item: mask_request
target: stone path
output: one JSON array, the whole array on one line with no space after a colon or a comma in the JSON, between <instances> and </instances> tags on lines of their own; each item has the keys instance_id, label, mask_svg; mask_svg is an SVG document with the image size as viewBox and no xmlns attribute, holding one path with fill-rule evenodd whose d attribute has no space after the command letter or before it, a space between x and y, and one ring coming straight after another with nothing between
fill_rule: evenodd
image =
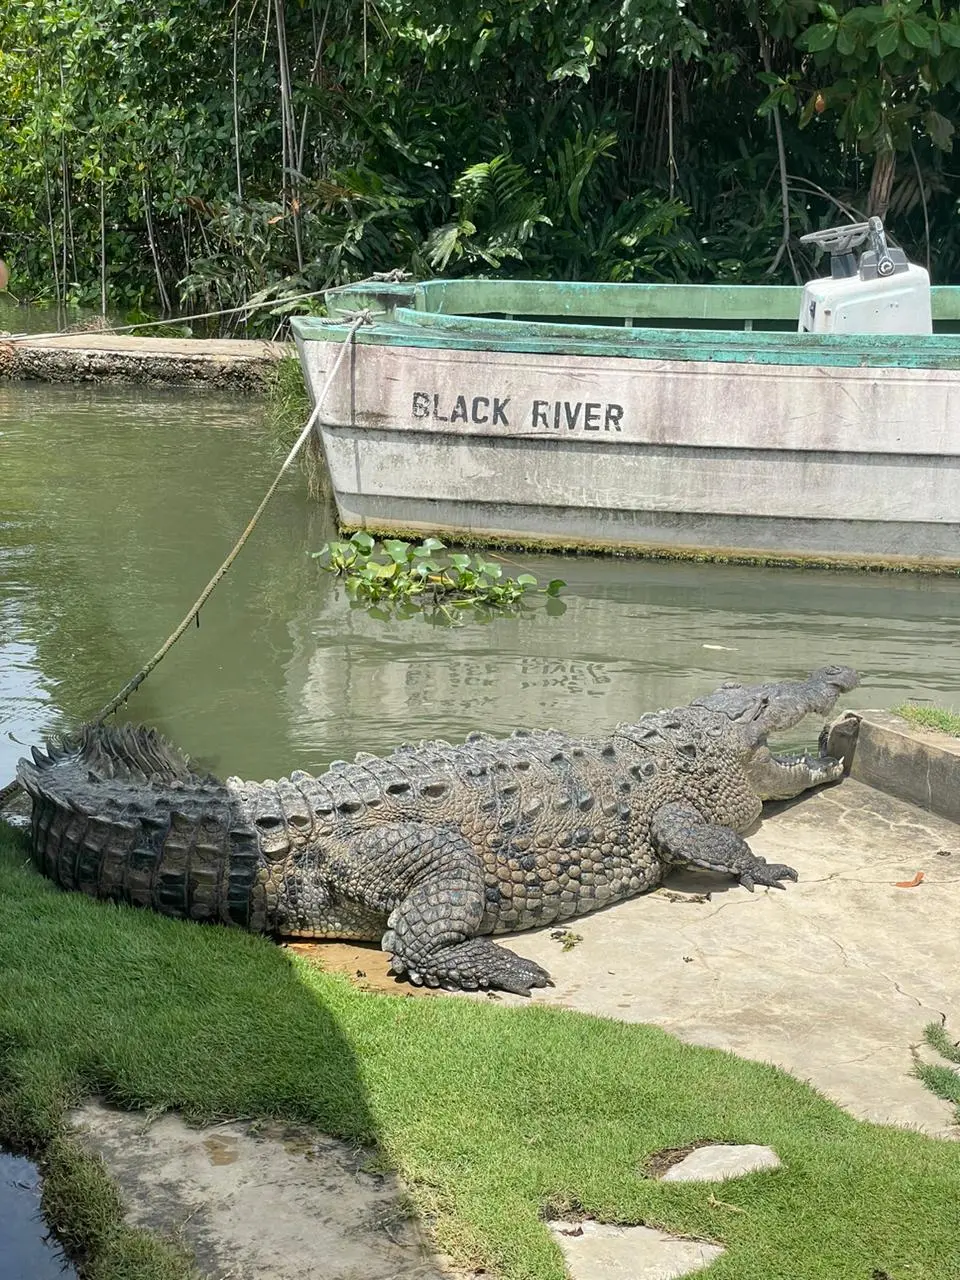
<instances>
[{"instance_id":1,"label":"stone path","mask_svg":"<svg viewBox=\"0 0 960 1280\"><path fill-rule=\"evenodd\" d=\"M180 1240L194 1252L199 1270L213 1280L407 1280L450 1280L450 1275L432 1258L396 1178L371 1170L374 1154L289 1126L253 1126L242 1121L203 1129L190 1128L172 1113L152 1122L142 1114L121 1112L91 1101L69 1117L89 1149L102 1156L128 1204L128 1223Z\"/></svg>"},{"instance_id":2,"label":"stone path","mask_svg":"<svg viewBox=\"0 0 960 1280\"><path fill-rule=\"evenodd\" d=\"M561 1249L573 1280L671 1280L700 1272L725 1252L721 1247L704 1241L681 1239L644 1226L624 1227L587 1221L580 1225L579 1234L573 1233L569 1223L547 1223Z\"/></svg>"},{"instance_id":3,"label":"stone path","mask_svg":"<svg viewBox=\"0 0 960 1280\"><path fill-rule=\"evenodd\" d=\"M190 1248L202 1273L214 1280L443 1280L454 1280L454 1273L430 1252L396 1178L375 1171L374 1154L296 1127L236 1122L192 1129L173 1113L154 1120L90 1101L68 1118L87 1149L101 1156L122 1191L132 1226L153 1230ZM709 1241L683 1239L644 1226L623 1227L586 1220L547 1222L565 1257L573 1280L669 1280L698 1272L722 1254L723 1248ZM663 1181L720 1181L778 1167L779 1159L769 1147L708 1144L683 1155L662 1172Z\"/></svg>"},{"instance_id":4,"label":"stone path","mask_svg":"<svg viewBox=\"0 0 960 1280\"><path fill-rule=\"evenodd\" d=\"M553 1221L547 1224L563 1253L573 1280L664 1280L691 1275L703 1269L723 1254L723 1248L711 1242L677 1237L645 1226L621 1226L586 1220L581 1222ZM663 1181L721 1181L779 1167L779 1157L770 1147L711 1144L696 1148L672 1164L660 1175Z\"/></svg>"}]
</instances>

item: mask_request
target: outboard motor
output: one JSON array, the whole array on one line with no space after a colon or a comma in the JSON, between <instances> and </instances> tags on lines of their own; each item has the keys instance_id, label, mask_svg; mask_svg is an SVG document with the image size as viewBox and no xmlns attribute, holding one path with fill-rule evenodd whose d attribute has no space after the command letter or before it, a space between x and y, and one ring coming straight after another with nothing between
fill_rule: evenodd
<instances>
[{"instance_id":1,"label":"outboard motor","mask_svg":"<svg viewBox=\"0 0 960 1280\"><path fill-rule=\"evenodd\" d=\"M804 288L798 326L798 332L858 334L932 334L931 297L929 275L924 268L908 262L902 249L888 247L881 219L875 216L866 221L806 234L800 238L802 244L813 244L830 253L831 276L809 281ZM857 258L855 250L865 244L870 246Z\"/></svg>"}]
</instances>

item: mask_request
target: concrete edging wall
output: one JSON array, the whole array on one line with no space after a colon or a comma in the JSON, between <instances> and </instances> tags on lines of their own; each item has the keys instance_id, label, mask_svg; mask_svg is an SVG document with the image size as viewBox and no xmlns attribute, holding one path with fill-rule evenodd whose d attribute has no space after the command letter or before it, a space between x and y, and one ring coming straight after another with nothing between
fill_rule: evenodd
<instances>
[{"instance_id":1,"label":"concrete edging wall","mask_svg":"<svg viewBox=\"0 0 960 1280\"><path fill-rule=\"evenodd\" d=\"M823 743L827 754L844 760L846 775L884 792L956 823L960 823L960 788L957 783L960 766L960 740L934 730L918 727L887 710L846 711L825 729Z\"/></svg>"},{"instance_id":2,"label":"concrete edging wall","mask_svg":"<svg viewBox=\"0 0 960 1280\"><path fill-rule=\"evenodd\" d=\"M89 383L179 387L200 386L226 390L263 390L278 361L295 353L287 344L245 339L181 339L117 335L61 334L54 337L0 341L0 380L30 380L58 383Z\"/></svg>"}]
</instances>

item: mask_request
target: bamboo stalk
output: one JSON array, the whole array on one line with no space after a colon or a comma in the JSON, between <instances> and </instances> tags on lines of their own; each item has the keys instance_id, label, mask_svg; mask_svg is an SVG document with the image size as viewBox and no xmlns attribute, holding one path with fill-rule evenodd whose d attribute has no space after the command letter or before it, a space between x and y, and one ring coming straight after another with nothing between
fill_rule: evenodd
<instances>
[{"instance_id":1,"label":"bamboo stalk","mask_svg":"<svg viewBox=\"0 0 960 1280\"><path fill-rule=\"evenodd\" d=\"M170 314L172 310L163 279L153 230L152 215L147 183L144 176L142 187L147 235L155 272L161 304L166 314Z\"/></svg>"},{"instance_id":2,"label":"bamboo stalk","mask_svg":"<svg viewBox=\"0 0 960 1280\"><path fill-rule=\"evenodd\" d=\"M779 180L781 193L782 231L781 241L774 258L765 274L769 276L774 275L785 253L788 257L796 284L800 285L801 280L790 249L791 221L789 198L789 188L785 149L779 106L774 106L772 112L778 159ZM758 18L756 22L756 26L762 61L766 72L770 73L772 63L766 34Z\"/></svg>"},{"instance_id":3,"label":"bamboo stalk","mask_svg":"<svg viewBox=\"0 0 960 1280\"><path fill-rule=\"evenodd\" d=\"M58 271L55 229L52 206L52 196L45 136L42 140L43 148L43 157L44 175L48 220L56 301L59 309L61 303L60 277ZM42 88L41 74L38 70L37 76L38 82L38 95Z\"/></svg>"},{"instance_id":4,"label":"bamboo stalk","mask_svg":"<svg viewBox=\"0 0 960 1280\"><path fill-rule=\"evenodd\" d=\"M61 129L62 206L62 213L64 229L63 260L63 276L65 297L67 290L67 245L69 241L70 257L73 277L77 276L77 263L70 196L69 169L67 157L65 131ZM61 58L59 68L62 101L65 91L65 77Z\"/></svg>"},{"instance_id":5,"label":"bamboo stalk","mask_svg":"<svg viewBox=\"0 0 960 1280\"><path fill-rule=\"evenodd\" d=\"M100 275L101 297L101 315L105 317L107 310L106 265L106 241L105 218L105 181L101 175L100 186Z\"/></svg>"},{"instance_id":6,"label":"bamboo stalk","mask_svg":"<svg viewBox=\"0 0 960 1280\"><path fill-rule=\"evenodd\" d=\"M328 0L324 11L324 15L318 35L314 23L315 43L315 54L308 81L310 85L315 84L322 61L324 39L332 1ZM305 156L307 120L309 105L305 103L297 156L297 168L299 172L303 172Z\"/></svg>"},{"instance_id":7,"label":"bamboo stalk","mask_svg":"<svg viewBox=\"0 0 960 1280\"><path fill-rule=\"evenodd\" d=\"M190 252L188 230L189 224L185 224L182 213L179 213L178 220L181 240L184 256L184 267L183 276L188 275L190 270Z\"/></svg>"},{"instance_id":8,"label":"bamboo stalk","mask_svg":"<svg viewBox=\"0 0 960 1280\"><path fill-rule=\"evenodd\" d=\"M303 271L303 258L301 241L297 173L295 165L296 159L296 132L291 97L289 65L285 25L284 0L274 0L280 79L283 182L283 202L285 208L288 200L288 183L298 270Z\"/></svg>"},{"instance_id":9,"label":"bamboo stalk","mask_svg":"<svg viewBox=\"0 0 960 1280\"><path fill-rule=\"evenodd\" d=\"M674 68L672 60L668 69L667 102L668 171L669 195L673 200L675 192L675 181L677 176L677 169L674 151L674 124L673 120L674 94Z\"/></svg>"},{"instance_id":10,"label":"bamboo stalk","mask_svg":"<svg viewBox=\"0 0 960 1280\"><path fill-rule=\"evenodd\" d=\"M627 174L628 178L632 178L636 156L636 145L642 89L645 80L641 71L637 76L632 127L628 157Z\"/></svg>"},{"instance_id":11,"label":"bamboo stalk","mask_svg":"<svg viewBox=\"0 0 960 1280\"><path fill-rule=\"evenodd\" d=\"M931 246L929 216L926 193L921 171L915 149L911 140L910 151L916 173L924 220L926 253L926 268L929 274L931 270Z\"/></svg>"},{"instance_id":12,"label":"bamboo stalk","mask_svg":"<svg viewBox=\"0 0 960 1280\"><path fill-rule=\"evenodd\" d=\"M238 80L238 44L239 0L235 0L233 15L232 80L234 143L236 171L237 197L238 203L242 202L243 195L242 188L241 157L239 131Z\"/></svg>"},{"instance_id":13,"label":"bamboo stalk","mask_svg":"<svg viewBox=\"0 0 960 1280\"><path fill-rule=\"evenodd\" d=\"M63 141L61 137L61 207L60 211L61 227L61 273L63 284L63 294L65 303L68 293L68 277L67 262L68 252L66 218L65 192L66 180Z\"/></svg>"},{"instance_id":14,"label":"bamboo stalk","mask_svg":"<svg viewBox=\"0 0 960 1280\"><path fill-rule=\"evenodd\" d=\"M264 62L266 58L266 52L269 39L269 35L272 12L272 0L267 0L267 5L261 54L261 62Z\"/></svg>"},{"instance_id":15,"label":"bamboo stalk","mask_svg":"<svg viewBox=\"0 0 960 1280\"><path fill-rule=\"evenodd\" d=\"M649 82L648 90L647 107L639 165L640 171L643 172L648 166L649 157L648 147L653 136L653 121L656 93L657 77L651 76Z\"/></svg>"}]
</instances>

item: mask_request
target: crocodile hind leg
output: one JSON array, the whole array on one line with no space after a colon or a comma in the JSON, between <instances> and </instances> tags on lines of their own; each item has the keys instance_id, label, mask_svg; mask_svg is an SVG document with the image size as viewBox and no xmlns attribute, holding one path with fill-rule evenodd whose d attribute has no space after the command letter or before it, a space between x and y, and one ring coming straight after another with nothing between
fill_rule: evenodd
<instances>
[{"instance_id":1,"label":"crocodile hind leg","mask_svg":"<svg viewBox=\"0 0 960 1280\"><path fill-rule=\"evenodd\" d=\"M662 805L653 816L651 835L659 855L667 862L675 862L733 875L752 892L755 885L784 888L780 881L785 879L798 880L797 871L784 864L769 864L761 857L754 854L740 835L730 828L706 821L692 805L684 803Z\"/></svg>"},{"instance_id":2,"label":"crocodile hind leg","mask_svg":"<svg viewBox=\"0 0 960 1280\"><path fill-rule=\"evenodd\" d=\"M487 936L476 936L484 914L484 879L476 852L458 831L424 824L399 824L369 831L364 839L366 857L390 850L411 870L402 894L391 912L380 946L392 956L391 972L407 974L413 983L433 986L453 985L468 989L494 987L526 996L534 986L549 985L549 974L538 965L492 942Z\"/></svg>"}]
</instances>

